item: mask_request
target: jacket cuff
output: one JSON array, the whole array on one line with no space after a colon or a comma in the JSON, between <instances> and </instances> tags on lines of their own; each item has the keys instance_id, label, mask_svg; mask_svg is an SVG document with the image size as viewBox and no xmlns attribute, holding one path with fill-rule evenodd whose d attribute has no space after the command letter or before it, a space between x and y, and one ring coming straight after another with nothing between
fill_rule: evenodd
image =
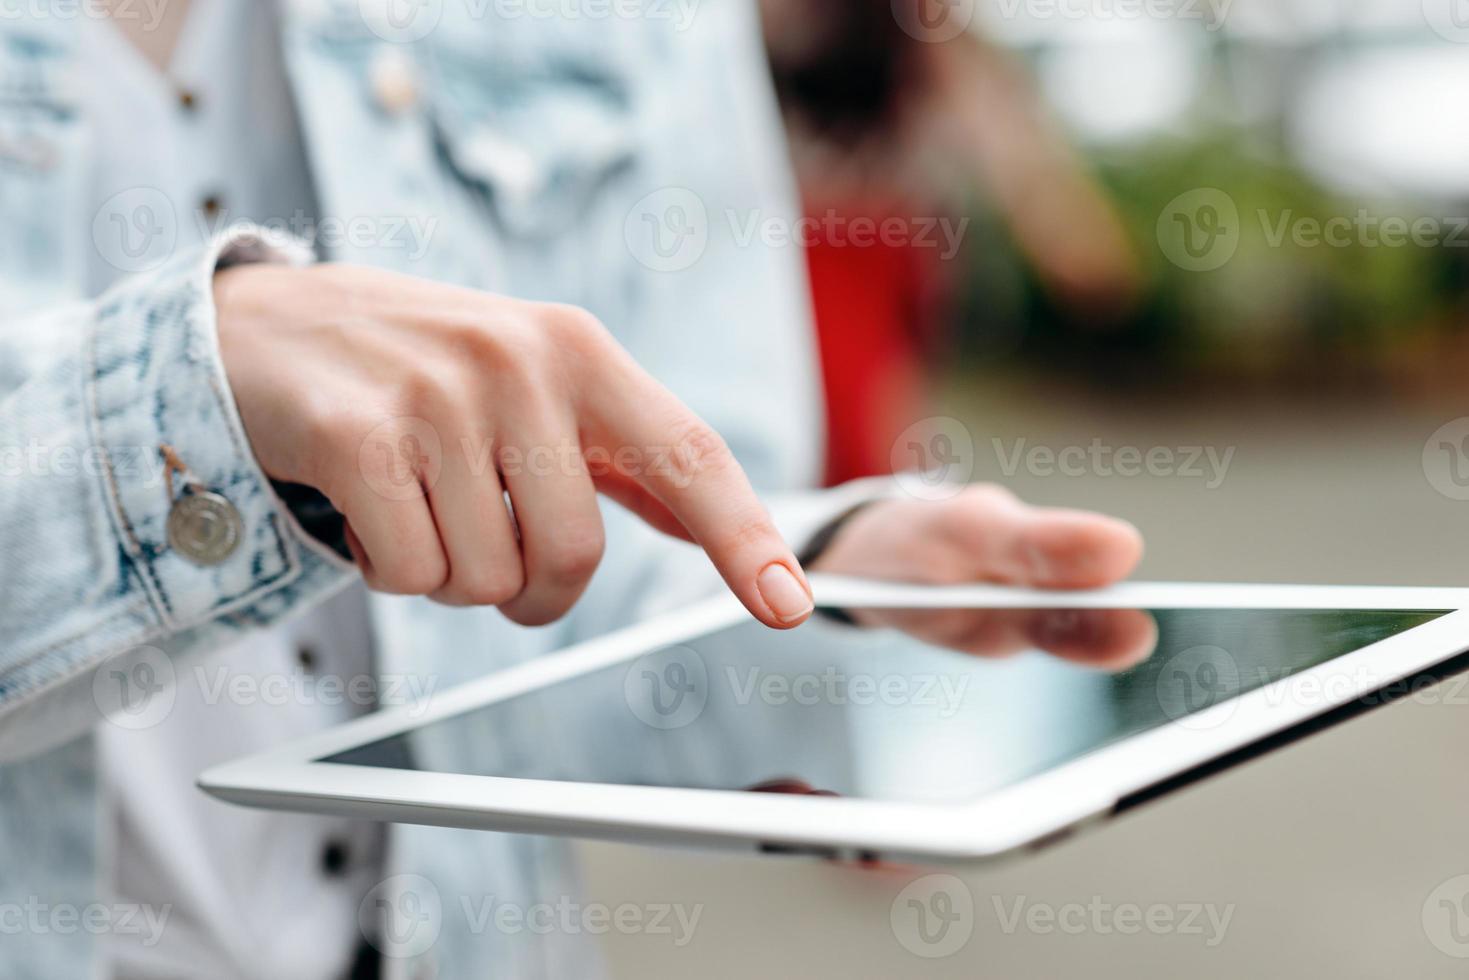
<instances>
[{"instance_id":1,"label":"jacket cuff","mask_svg":"<svg viewBox=\"0 0 1469 980\"><path fill-rule=\"evenodd\" d=\"M312 257L306 245L242 225L218 237L201 251L181 255L153 275L124 283L102 299L88 351L87 401L91 439L97 448L104 494L123 560L133 565L162 627L176 631L243 609L301 577L309 564L344 573L349 566L304 535L277 498L251 450L219 357L212 280L218 267L247 262L309 263Z\"/></svg>"}]
</instances>

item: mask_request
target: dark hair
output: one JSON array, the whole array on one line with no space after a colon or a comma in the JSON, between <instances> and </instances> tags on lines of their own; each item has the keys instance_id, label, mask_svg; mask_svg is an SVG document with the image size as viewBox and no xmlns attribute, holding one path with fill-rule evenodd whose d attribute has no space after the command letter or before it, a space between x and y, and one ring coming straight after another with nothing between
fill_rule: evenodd
<instances>
[{"instance_id":1,"label":"dark hair","mask_svg":"<svg viewBox=\"0 0 1469 980\"><path fill-rule=\"evenodd\" d=\"M822 25L825 42L815 53L797 60L783 62L779 56L772 57L772 72L782 105L802 116L808 124L827 137L843 142L853 142L895 124L901 117L907 92L918 82L917 42L902 30L893 11L894 0L839 0L835 3L818 0L784 0L789 3L817 3L828 21ZM928 0L895 0L899 2L922 3Z\"/></svg>"}]
</instances>

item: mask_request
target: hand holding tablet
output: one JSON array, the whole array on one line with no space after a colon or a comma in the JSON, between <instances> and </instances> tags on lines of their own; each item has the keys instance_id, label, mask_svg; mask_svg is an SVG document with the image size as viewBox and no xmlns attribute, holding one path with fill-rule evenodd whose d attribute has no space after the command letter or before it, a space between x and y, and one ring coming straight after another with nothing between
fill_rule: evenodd
<instances>
[{"instance_id":1,"label":"hand holding tablet","mask_svg":"<svg viewBox=\"0 0 1469 980\"><path fill-rule=\"evenodd\" d=\"M1125 579L1136 566L1144 550L1141 535L1127 522L1088 512L1027 506L999 485L975 485L943 500L888 499L856 511L810 566L811 572L931 585L987 583L1065 590L1103 587ZM982 656L1004 656L1036 647L1069 660L1111 670L1124 668L1149 655L1157 630L1148 614L1135 610L1013 610L960 608L941 610L865 609L850 613L864 627L896 627L927 643Z\"/></svg>"},{"instance_id":2,"label":"hand holding tablet","mask_svg":"<svg viewBox=\"0 0 1469 980\"><path fill-rule=\"evenodd\" d=\"M376 270L342 265L243 265L219 271L214 281L222 359L255 456L271 478L319 490L346 519L346 541L369 586L382 592L425 595L449 605L494 605L519 624L541 625L559 618L576 602L603 557L604 535L596 495L609 495L660 531L699 543L749 613L769 627L791 628L809 617L813 600L803 571L721 438L635 362L592 315L572 307L527 302ZM1062 588L1097 587L1125 578L1141 555L1141 538L1128 524L1094 515L1027 508L998 487L976 487L945 501L884 501L858 513L820 561L826 571L900 581L941 583L992 582ZM999 651L1032 626L996 624L977 647ZM1123 637L1099 659L1119 659L1137 637Z\"/></svg>"}]
</instances>

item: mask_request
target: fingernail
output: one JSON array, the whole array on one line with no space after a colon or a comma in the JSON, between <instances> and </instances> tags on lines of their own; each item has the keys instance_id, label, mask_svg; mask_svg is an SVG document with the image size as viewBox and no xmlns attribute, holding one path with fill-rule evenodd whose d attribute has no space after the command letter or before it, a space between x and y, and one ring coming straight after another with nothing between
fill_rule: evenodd
<instances>
[{"instance_id":1,"label":"fingernail","mask_svg":"<svg viewBox=\"0 0 1469 980\"><path fill-rule=\"evenodd\" d=\"M779 621L784 624L797 622L808 616L814 609L813 599L806 587L786 565L776 562L766 567L757 577L757 587L763 599Z\"/></svg>"}]
</instances>

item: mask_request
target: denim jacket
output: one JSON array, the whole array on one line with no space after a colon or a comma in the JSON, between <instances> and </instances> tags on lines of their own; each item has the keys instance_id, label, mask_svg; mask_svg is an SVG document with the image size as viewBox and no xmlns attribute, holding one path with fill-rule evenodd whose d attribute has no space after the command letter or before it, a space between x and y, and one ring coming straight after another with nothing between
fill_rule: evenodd
<instances>
[{"instance_id":1,"label":"denim jacket","mask_svg":"<svg viewBox=\"0 0 1469 980\"><path fill-rule=\"evenodd\" d=\"M751 5L737 0L658 0L568 6L575 15L549 19L538 5L452 0L412 5L336 0L281 0L285 53L322 217L432 220L433 234L413 243L391 235L317 243L325 256L529 298L578 303L597 313L634 355L724 435L793 538L848 504L799 492L818 472L818 393L800 254L747 233L760 222L794 220L794 200ZM83 271L95 242L81 189L90 165L88 121L74 103L74 23L90 5L36 0L0 16L0 855L0 903L86 906L97 901L108 843L100 838L92 731L106 707L97 678L134 668L143 651L200 658L245 631L271 627L351 582L353 569L303 530L253 459L217 351L210 279L219 261L300 261L256 229L230 230L205 249L175 255L98 296L88 296ZM703 557L608 508L608 563L570 618L549 630L518 630L490 610L446 610L418 600L381 600L373 612L383 670L433 673L440 689L614 626L717 585ZM462 881L509 898L571 875L558 845L535 838L396 827L391 850L394 869L426 875L448 894ZM450 921L430 955L392 965L404 976L580 975L584 954L568 945L456 934ZM13 931L0 919L0 977L82 977L97 968L87 929ZM183 496L204 491L225 498L238 515L238 544L225 561L203 567L170 542L169 520ZM164 445L186 464L188 473L163 474Z\"/></svg>"}]
</instances>

